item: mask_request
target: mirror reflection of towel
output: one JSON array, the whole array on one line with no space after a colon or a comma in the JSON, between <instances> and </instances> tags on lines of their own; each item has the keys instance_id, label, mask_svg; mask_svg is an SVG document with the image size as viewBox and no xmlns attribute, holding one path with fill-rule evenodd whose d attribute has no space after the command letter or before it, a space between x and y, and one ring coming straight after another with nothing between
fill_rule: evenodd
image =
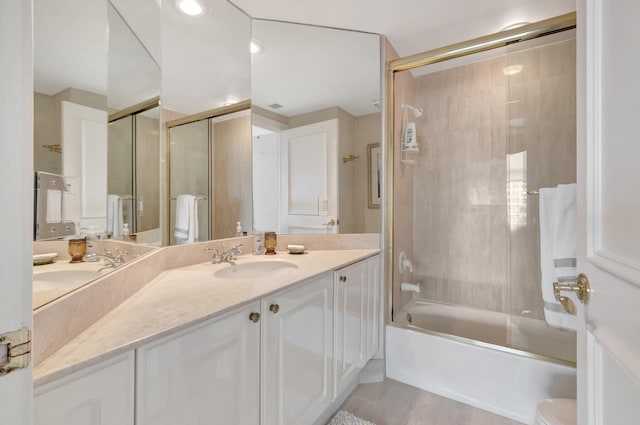
<instances>
[{"instance_id":1,"label":"mirror reflection of towel","mask_svg":"<svg viewBox=\"0 0 640 425\"><path fill-rule=\"evenodd\" d=\"M121 230L123 226L123 219L122 204L120 201L120 195L110 194L107 197L107 234L109 234L113 237L117 237L121 235Z\"/></svg>"},{"instance_id":2,"label":"mirror reflection of towel","mask_svg":"<svg viewBox=\"0 0 640 425\"><path fill-rule=\"evenodd\" d=\"M179 244L193 243L197 241L198 233L198 226L195 195L178 195L176 199L176 219L174 231L174 235L176 239L176 243Z\"/></svg>"}]
</instances>

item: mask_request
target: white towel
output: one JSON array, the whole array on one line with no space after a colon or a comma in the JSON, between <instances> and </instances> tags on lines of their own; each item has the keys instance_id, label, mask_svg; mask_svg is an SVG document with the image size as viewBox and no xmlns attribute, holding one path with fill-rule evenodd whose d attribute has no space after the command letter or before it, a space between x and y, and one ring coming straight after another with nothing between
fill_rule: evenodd
<instances>
[{"instance_id":1,"label":"white towel","mask_svg":"<svg viewBox=\"0 0 640 425\"><path fill-rule=\"evenodd\" d=\"M60 223L62 219L62 192L59 190L51 189L47 189L47 203L46 207L47 209L46 222L50 224Z\"/></svg>"},{"instance_id":2,"label":"white towel","mask_svg":"<svg viewBox=\"0 0 640 425\"><path fill-rule=\"evenodd\" d=\"M560 185L556 188L541 188L539 204L541 280L545 319L551 325L563 328L576 329L576 317L567 313L562 306L555 298L553 290L553 282L566 283L575 282L576 275L576 184L567 185Z\"/></svg>"},{"instance_id":3,"label":"white towel","mask_svg":"<svg viewBox=\"0 0 640 425\"><path fill-rule=\"evenodd\" d=\"M178 195L176 199L176 212L174 234L177 244L193 243L198 241L198 224L196 206L196 198L192 195Z\"/></svg>"},{"instance_id":4,"label":"white towel","mask_svg":"<svg viewBox=\"0 0 640 425\"><path fill-rule=\"evenodd\" d=\"M110 194L107 197L107 234L109 234L113 237L117 237L121 235L121 231L123 224L123 219L122 204L120 201L120 195Z\"/></svg>"}]
</instances>

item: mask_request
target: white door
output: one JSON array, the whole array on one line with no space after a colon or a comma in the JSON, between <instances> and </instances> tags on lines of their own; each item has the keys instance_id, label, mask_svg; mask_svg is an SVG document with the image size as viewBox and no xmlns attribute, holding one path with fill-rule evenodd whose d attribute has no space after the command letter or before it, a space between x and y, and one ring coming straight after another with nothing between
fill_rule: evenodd
<instances>
[{"instance_id":1,"label":"white door","mask_svg":"<svg viewBox=\"0 0 640 425\"><path fill-rule=\"evenodd\" d=\"M20 0L2 0L0 4L0 55L3 59L0 69L0 127L2 131L2 153L0 163L3 178L0 184L0 195L5 205L0 210L0 221L3 225L0 241L0 334L26 327L30 328L32 324L31 300L33 216L33 104L31 16L31 2ZM0 377L0 424L27 425L32 422L32 372L30 367L24 370L17 370ZM6 346L0 345L0 369L5 362Z\"/></svg>"},{"instance_id":2,"label":"white door","mask_svg":"<svg viewBox=\"0 0 640 425\"><path fill-rule=\"evenodd\" d=\"M281 183L280 234L338 233L338 160L337 155L338 123L337 119L331 120L285 130L281 133Z\"/></svg>"},{"instance_id":3,"label":"white door","mask_svg":"<svg viewBox=\"0 0 640 425\"><path fill-rule=\"evenodd\" d=\"M578 5L578 205L578 270L588 276L592 290L590 302L586 305L578 303L578 423L582 425L638 424L640 394L640 234L640 143L638 139L640 77L640 50L632 46L640 38L640 3L636 0L579 0Z\"/></svg>"}]
</instances>

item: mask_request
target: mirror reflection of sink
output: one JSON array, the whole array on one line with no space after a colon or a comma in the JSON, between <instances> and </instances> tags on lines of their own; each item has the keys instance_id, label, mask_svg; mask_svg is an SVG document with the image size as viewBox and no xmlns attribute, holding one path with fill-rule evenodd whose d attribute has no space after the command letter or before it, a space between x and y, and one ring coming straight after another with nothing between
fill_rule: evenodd
<instances>
[{"instance_id":1,"label":"mirror reflection of sink","mask_svg":"<svg viewBox=\"0 0 640 425\"><path fill-rule=\"evenodd\" d=\"M34 289L37 282L45 282L54 284L59 283L73 283L92 280L98 278L102 273L92 270L61 270L57 271L54 271L38 273L33 275Z\"/></svg>"},{"instance_id":2,"label":"mirror reflection of sink","mask_svg":"<svg viewBox=\"0 0 640 425\"><path fill-rule=\"evenodd\" d=\"M265 275L287 269L295 269L299 268L296 264L282 260L266 260L264 261L260 261L241 263L229 266L216 271L214 275L219 278L234 279L248 279L262 277L266 277Z\"/></svg>"}]
</instances>

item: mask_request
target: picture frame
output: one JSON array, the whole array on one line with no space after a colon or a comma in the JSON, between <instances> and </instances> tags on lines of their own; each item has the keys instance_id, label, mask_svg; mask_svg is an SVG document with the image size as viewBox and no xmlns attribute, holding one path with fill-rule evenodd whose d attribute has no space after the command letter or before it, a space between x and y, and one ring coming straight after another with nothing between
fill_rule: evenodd
<instances>
[{"instance_id":1,"label":"picture frame","mask_svg":"<svg viewBox=\"0 0 640 425\"><path fill-rule=\"evenodd\" d=\"M382 162L380 144L378 143L367 145L368 171L368 208L373 209L379 209L381 204L382 184Z\"/></svg>"}]
</instances>

